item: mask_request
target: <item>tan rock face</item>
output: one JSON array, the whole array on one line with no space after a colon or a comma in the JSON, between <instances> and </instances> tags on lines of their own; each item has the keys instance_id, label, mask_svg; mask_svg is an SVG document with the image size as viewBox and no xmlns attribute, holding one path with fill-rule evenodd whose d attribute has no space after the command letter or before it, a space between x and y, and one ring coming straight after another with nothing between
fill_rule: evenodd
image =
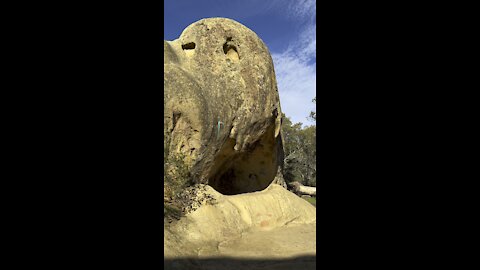
<instances>
[{"instance_id":1,"label":"tan rock face","mask_svg":"<svg viewBox=\"0 0 480 270\"><path fill-rule=\"evenodd\" d=\"M165 230L164 239L164 254L165 258L178 257L199 257L228 256L248 258L257 257L269 258L274 257L284 257L304 255L311 255L316 253L316 209L311 204L276 184L272 184L266 189L258 192L228 196L219 193L207 186L205 192L215 198L215 204L202 204L198 209Z\"/></svg>"},{"instance_id":2,"label":"tan rock face","mask_svg":"<svg viewBox=\"0 0 480 270\"><path fill-rule=\"evenodd\" d=\"M184 153L195 179L200 183L207 183L223 194L235 194L263 190L275 179L281 178L281 173L277 174L282 165L283 157L283 147L281 133L281 111L272 58L266 46L254 32L237 22L223 18L212 18L201 20L187 27L177 40L164 42L164 91L164 135L171 139L170 150Z\"/></svg>"}]
</instances>

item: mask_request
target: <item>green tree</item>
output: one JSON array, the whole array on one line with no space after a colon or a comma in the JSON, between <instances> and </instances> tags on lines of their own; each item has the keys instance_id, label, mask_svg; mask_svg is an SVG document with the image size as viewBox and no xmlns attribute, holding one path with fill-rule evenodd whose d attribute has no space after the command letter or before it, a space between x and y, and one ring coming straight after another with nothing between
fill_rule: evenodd
<instances>
[{"instance_id":1,"label":"green tree","mask_svg":"<svg viewBox=\"0 0 480 270\"><path fill-rule=\"evenodd\" d=\"M316 121L316 113L315 111L311 111L309 117L311 119L314 121ZM316 96L312 101L312 102L316 104Z\"/></svg>"},{"instance_id":2,"label":"green tree","mask_svg":"<svg viewBox=\"0 0 480 270\"><path fill-rule=\"evenodd\" d=\"M187 163L185 161L186 158L184 154L171 151L171 137L167 135L164 135L164 191L165 199L170 199L177 195L184 189L189 186L193 185L192 177L191 177Z\"/></svg>"},{"instance_id":3,"label":"green tree","mask_svg":"<svg viewBox=\"0 0 480 270\"><path fill-rule=\"evenodd\" d=\"M287 182L299 181L301 184L312 186L316 186L316 126L314 125L303 128L301 123L297 123L293 124L290 119L283 114L283 132L285 144L284 171L284 177Z\"/></svg>"}]
</instances>

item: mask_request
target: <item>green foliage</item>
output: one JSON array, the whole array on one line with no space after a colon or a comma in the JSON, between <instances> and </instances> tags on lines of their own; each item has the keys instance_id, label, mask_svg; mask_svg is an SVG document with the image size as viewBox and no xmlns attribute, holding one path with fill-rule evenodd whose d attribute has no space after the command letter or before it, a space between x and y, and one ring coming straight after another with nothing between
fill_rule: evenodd
<instances>
[{"instance_id":1,"label":"green foliage","mask_svg":"<svg viewBox=\"0 0 480 270\"><path fill-rule=\"evenodd\" d=\"M311 119L314 121L316 121L316 112L312 111L311 110L309 117ZM316 97L311 101L314 103L316 103Z\"/></svg>"},{"instance_id":2,"label":"green foliage","mask_svg":"<svg viewBox=\"0 0 480 270\"><path fill-rule=\"evenodd\" d=\"M182 216L182 205L176 198L180 195L185 188L191 184L191 176L183 154L170 151L171 145L171 138L168 134L164 134L164 218L169 222L178 219Z\"/></svg>"},{"instance_id":3,"label":"green foliage","mask_svg":"<svg viewBox=\"0 0 480 270\"><path fill-rule=\"evenodd\" d=\"M205 193L205 185L195 184L188 165L185 161L186 157L184 154L171 151L172 147L169 135L164 133L164 217L164 221L169 223L179 219L187 213L191 211L195 211L201 203L210 204L214 204L216 203L214 199L211 195Z\"/></svg>"},{"instance_id":4,"label":"green foliage","mask_svg":"<svg viewBox=\"0 0 480 270\"><path fill-rule=\"evenodd\" d=\"M284 173L284 177L287 183L297 181L308 186L316 186L316 126L314 125L303 128L301 123L297 123L293 124L290 119L283 114L283 122L282 127L285 144ZM313 116L312 118L316 119L314 112L312 112Z\"/></svg>"},{"instance_id":5,"label":"green foliage","mask_svg":"<svg viewBox=\"0 0 480 270\"><path fill-rule=\"evenodd\" d=\"M170 141L169 137L165 137L164 146L164 189L166 197L173 198L177 194L181 192L184 188L192 184L192 181L188 166L185 161L185 155L178 153L170 152Z\"/></svg>"},{"instance_id":6,"label":"green foliage","mask_svg":"<svg viewBox=\"0 0 480 270\"><path fill-rule=\"evenodd\" d=\"M301 197L310 203L314 206L316 207L316 197Z\"/></svg>"}]
</instances>

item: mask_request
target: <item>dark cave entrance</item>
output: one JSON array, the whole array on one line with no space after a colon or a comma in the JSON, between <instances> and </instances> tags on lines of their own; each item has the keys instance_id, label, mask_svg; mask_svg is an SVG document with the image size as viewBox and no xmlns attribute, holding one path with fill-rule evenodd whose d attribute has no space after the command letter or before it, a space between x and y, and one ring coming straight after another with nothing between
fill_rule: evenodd
<instances>
[{"instance_id":1,"label":"dark cave entrance","mask_svg":"<svg viewBox=\"0 0 480 270\"><path fill-rule=\"evenodd\" d=\"M214 172L209 179L209 185L219 192L225 195L232 195L260 191L268 187L275 177L277 170L277 156L273 129L269 129L261 139L250 145L246 151L238 152L234 150L235 141L232 138L227 141L217 155L215 161Z\"/></svg>"}]
</instances>

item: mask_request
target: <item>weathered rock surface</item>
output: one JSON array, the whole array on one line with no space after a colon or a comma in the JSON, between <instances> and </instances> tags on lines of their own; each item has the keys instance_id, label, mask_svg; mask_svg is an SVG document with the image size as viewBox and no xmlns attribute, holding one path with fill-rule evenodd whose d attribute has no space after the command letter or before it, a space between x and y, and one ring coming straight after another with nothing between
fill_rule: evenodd
<instances>
[{"instance_id":1,"label":"weathered rock surface","mask_svg":"<svg viewBox=\"0 0 480 270\"><path fill-rule=\"evenodd\" d=\"M164 255L166 259L180 257L197 258L227 256L245 258L285 258L304 255L316 255L316 221L315 208L311 204L278 185L272 184L265 190L252 193L226 196L207 186L205 192L215 198L216 204L205 204L165 230L164 241Z\"/></svg>"},{"instance_id":2,"label":"weathered rock surface","mask_svg":"<svg viewBox=\"0 0 480 270\"><path fill-rule=\"evenodd\" d=\"M283 157L283 145L281 133L281 111L272 58L267 48L260 38L252 31L238 22L223 18L212 18L201 20L188 26L177 40L164 42L164 90L164 136L170 139L170 150L185 154L192 173L198 183L207 183L223 194L236 194L262 190L266 188L272 181L285 186L281 176Z\"/></svg>"},{"instance_id":3,"label":"weathered rock surface","mask_svg":"<svg viewBox=\"0 0 480 270\"><path fill-rule=\"evenodd\" d=\"M287 190L282 174L283 146L281 127L281 111L272 59L266 46L254 32L232 20L220 18L199 20L185 29L178 39L164 42L165 69L164 78L164 134L169 144L170 153L183 153L190 170L197 183L207 184L194 195L201 203L184 217L164 227L164 265L166 269L309 269L315 268L316 238L316 215L314 206ZM258 260L247 264L244 259L280 258L289 260L275 261ZM203 258L224 258L218 260L198 261ZM214 199L209 203L201 200L208 197ZM232 260L225 258L236 258L232 267Z\"/></svg>"}]
</instances>

